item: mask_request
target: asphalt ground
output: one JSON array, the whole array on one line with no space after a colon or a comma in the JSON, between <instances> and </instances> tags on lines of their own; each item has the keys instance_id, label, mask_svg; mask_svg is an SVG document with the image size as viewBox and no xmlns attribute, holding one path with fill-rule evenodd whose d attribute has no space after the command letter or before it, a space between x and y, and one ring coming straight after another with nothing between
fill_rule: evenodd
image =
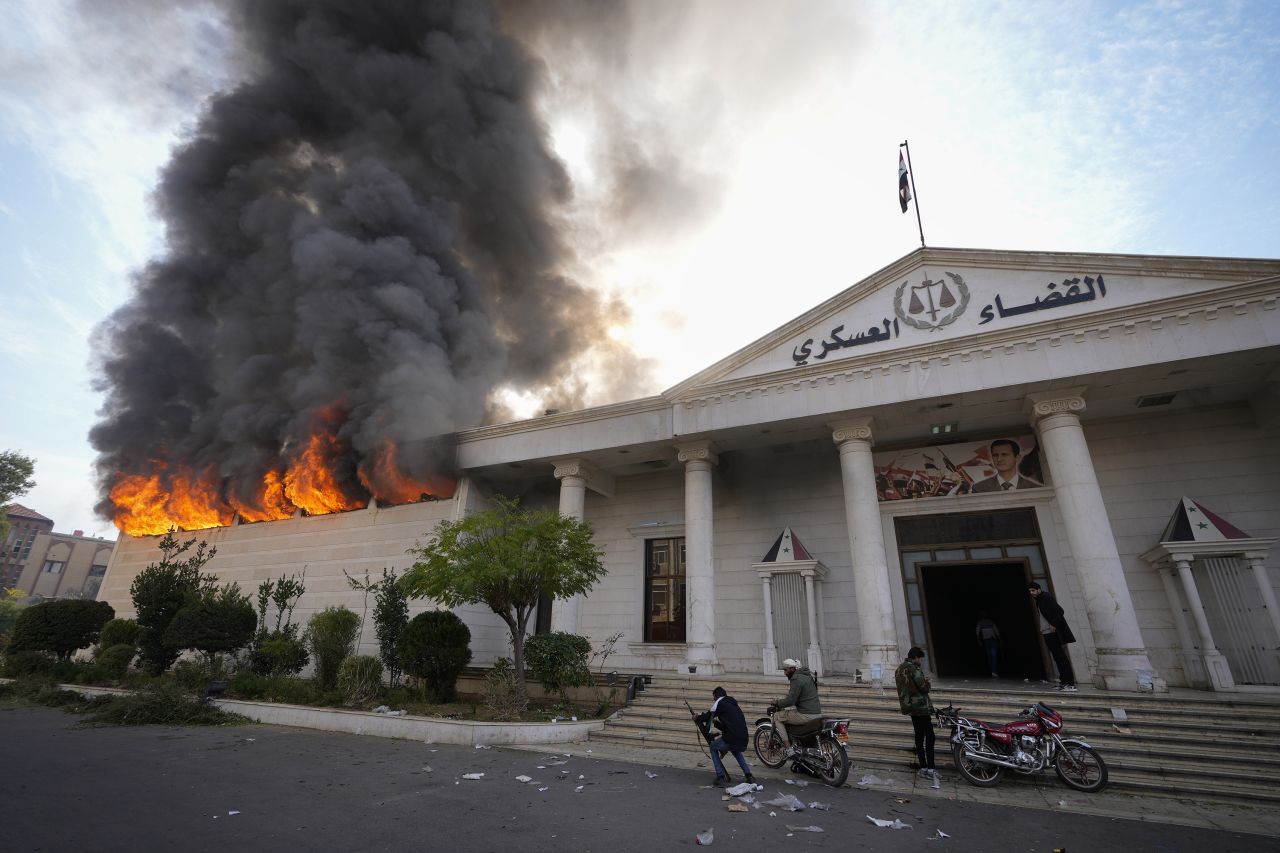
<instances>
[{"instance_id":1,"label":"asphalt ground","mask_svg":"<svg viewBox=\"0 0 1280 853\"><path fill-rule=\"evenodd\" d=\"M573 746L557 752L458 747L253 724L222 728L83 728L76 717L54 709L23 707L0 711L0 851L399 851L643 851L694 848L697 833L714 830L713 846L739 851L841 850L954 851L1038 853L1095 851L1221 853L1276 850L1276 838L1225 831L859 789L791 786L775 775L755 797L764 801L787 793L831 808L790 812L771 805L732 814L706 771L598 759ZM878 828L867 817L901 821L911 829ZM787 828L820 826L822 833Z\"/></svg>"}]
</instances>

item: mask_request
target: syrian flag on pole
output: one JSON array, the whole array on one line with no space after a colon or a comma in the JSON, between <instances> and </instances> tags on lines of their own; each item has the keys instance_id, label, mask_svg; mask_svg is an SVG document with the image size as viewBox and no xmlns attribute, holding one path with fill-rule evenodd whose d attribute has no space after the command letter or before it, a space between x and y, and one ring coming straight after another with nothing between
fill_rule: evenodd
<instances>
[{"instance_id":1,"label":"syrian flag on pole","mask_svg":"<svg viewBox=\"0 0 1280 853\"><path fill-rule=\"evenodd\" d=\"M900 148L899 153L899 199L902 212L906 213L908 209L908 204L912 199L909 184L909 176L902 150Z\"/></svg>"}]
</instances>

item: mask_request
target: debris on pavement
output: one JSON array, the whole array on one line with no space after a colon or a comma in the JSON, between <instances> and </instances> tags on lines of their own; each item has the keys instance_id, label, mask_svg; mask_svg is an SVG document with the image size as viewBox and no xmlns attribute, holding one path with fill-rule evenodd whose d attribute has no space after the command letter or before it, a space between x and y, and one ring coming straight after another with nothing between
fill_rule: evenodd
<instances>
[{"instance_id":1,"label":"debris on pavement","mask_svg":"<svg viewBox=\"0 0 1280 853\"><path fill-rule=\"evenodd\" d=\"M727 806L727 810L730 812L741 813L745 813L749 812L748 806L741 803L732 803Z\"/></svg>"},{"instance_id":2,"label":"debris on pavement","mask_svg":"<svg viewBox=\"0 0 1280 853\"><path fill-rule=\"evenodd\" d=\"M237 810L232 810L227 812L228 816L233 816L241 814L241 812Z\"/></svg>"},{"instance_id":3,"label":"debris on pavement","mask_svg":"<svg viewBox=\"0 0 1280 853\"><path fill-rule=\"evenodd\" d=\"M816 810L827 811L831 811L831 805L815 801L808 803L808 808Z\"/></svg>"},{"instance_id":4,"label":"debris on pavement","mask_svg":"<svg viewBox=\"0 0 1280 853\"><path fill-rule=\"evenodd\" d=\"M825 831L820 827L815 825L801 826L791 825L789 824L785 827L791 832L812 832L821 833Z\"/></svg>"},{"instance_id":5,"label":"debris on pavement","mask_svg":"<svg viewBox=\"0 0 1280 853\"><path fill-rule=\"evenodd\" d=\"M522 783L528 783L533 781L532 777L525 775L520 775L516 777L515 776L515 780Z\"/></svg>"},{"instance_id":6,"label":"debris on pavement","mask_svg":"<svg viewBox=\"0 0 1280 853\"><path fill-rule=\"evenodd\" d=\"M907 804L911 802L910 798L900 797L894 797L895 802L902 804Z\"/></svg>"},{"instance_id":7,"label":"debris on pavement","mask_svg":"<svg viewBox=\"0 0 1280 853\"><path fill-rule=\"evenodd\" d=\"M757 787L752 783L744 782L727 789L726 788L726 793L731 796L738 796L755 791Z\"/></svg>"},{"instance_id":8,"label":"debris on pavement","mask_svg":"<svg viewBox=\"0 0 1280 853\"><path fill-rule=\"evenodd\" d=\"M483 778L485 774L482 772L476 772L474 773L469 773L463 774L461 778L467 780L479 780Z\"/></svg>"},{"instance_id":9,"label":"debris on pavement","mask_svg":"<svg viewBox=\"0 0 1280 853\"><path fill-rule=\"evenodd\" d=\"M489 745L481 744L474 744L474 748L478 750L485 749L490 749Z\"/></svg>"},{"instance_id":10,"label":"debris on pavement","mask_svg":"<svg viewBox=\"0 0 1280 853\"><path fill-rule=\"evenodd\" d=\"M887 785L893 784L893 779L882 779L874 774L868 773L863 776L857 784L860 787L864 786Z\"/></svg>"},{"instance_id":11,"label":"debris on pavement","mask_svg":"<svg viewBox=\"0 0 1280 853\"><path fill-rule=\"evenodd\" d=\"M646 770L645 773L646 777L650 779L657 778L659 774L651 771Z\"/></svg>"},{"instance_id":12,"label":"debris on pavement","mask_svg":"<svg viewBox=\"0 0 1280 853\"><path fill-rule=\"evenodd\" d=\"M807 781L799 780L795 780L788 778L784 780L785 784L792 785L803 788L803 787L807 787L810 783Z\"/></svg>"},{"instance_id":13,"label":"debris on pavement","mask_svg":"<svg viewBox=\"0 0 1280 853\"><path fill-rule=\"evenodd\" d=\"M713 842L714 837L713 832L713 828L709 828L705 832L697 833L695 837L697 845L702 846L710 846Z\"/></svg>"},{"instance_id":14,"label":"debris on pavement","mask_svg":"<svg viewBox=\"0 0 1280 853\"><path fill-rule=\"evenodd\" d=\"M877 826L882 828L899 829L914 829L911 825L903 822L899 819L895 819L891 821L887 820L879 819L866 815L867 819Z\"/></svg>"},{"instance_id":15,"label":"debris on pavement","mask_svg":"<svg viewBox=\"0 0 1280 853\"><path fill-rule=\"evenodd\" d=\"M765 802L765 804L780 807L792 812L804 810L805 804L792 794L786 794Z\"/></svg>"},{"instance_id":16,"label":"debris on pavement","mask_svg":"<svg viewBox=\"0 0 1280 853\"><path fill-rule=\"evenodd\" d=\"M950 838L951 836L939 829L936 829L935 831L936 835L926 840L933 840Z\"/></svg>"}]
</instances>

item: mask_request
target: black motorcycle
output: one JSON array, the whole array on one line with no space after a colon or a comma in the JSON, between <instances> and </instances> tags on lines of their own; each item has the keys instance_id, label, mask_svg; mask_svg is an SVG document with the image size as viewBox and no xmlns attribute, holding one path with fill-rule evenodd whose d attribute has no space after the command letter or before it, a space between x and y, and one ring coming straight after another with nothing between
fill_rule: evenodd
<instances>
[{"instance_id":1,"label":"black motorcycle","mask_svg":"<svg viewBox=\"0 0 1280 853\"><path fill-rule=\"evenodd\" d=\"M790 761L792 772L809 774L820 778L823 783L832 787L840 787L847 779L851 768L846 746L848 739L848 719L823 717L808 723L787 723L787 730L794 744L802 748L802 753L788 756L787 750L775 728L772 717L779 709L769 705L769 716L760 718L755 722L754 748L759 759L765 766L776 769Z\"/></svg>"}]
</instances>

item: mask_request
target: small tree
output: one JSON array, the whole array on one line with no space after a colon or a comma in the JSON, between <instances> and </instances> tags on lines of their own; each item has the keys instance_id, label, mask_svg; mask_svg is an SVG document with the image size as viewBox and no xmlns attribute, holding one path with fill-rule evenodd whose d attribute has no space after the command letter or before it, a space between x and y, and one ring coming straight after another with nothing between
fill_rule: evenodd
<instances>
[{"instance_id":1,"label":"small tree","mask_svg":"<svg viewBox=\"0 0 1280 853\"><path fill-rule=\"evenodd\" d=\"M114 615L114 610L105 602L69 600L53 600L36 604L22 610L17 618L9 648L10 652L29 651L51 652L65 661L78 649L90 646L97 640L102 628Z\"/></svg>"},{"instance_id":2,"label":"small tree","mask_svg":"<svg viewBox=\"0 0 1280 853\"><path fill-rule=\"evenodd\" d=\"M341 664L354 650L360 627L360 618L346 607L327 607L312 617L307 632L307 643L315 663L316 680L323 690L331 690L335 688Z\"/></svg>"},{"instance_id":3,"label":"small tree","mask_svg":"<svg viewBox=\"0 0 1280 853\"><path fill-rule=\"evenodd\" d=\"M449 607L483 602L507 624L511 633L514 671L521 694L526 696L524 642L529 620L543 592L558 600L586 592L606 573L592 541L589 524L553 511L522 510L516 500L498 497L494 507L456 521L442 520L426 545L409 551L419 558L401 581L410 596L431 598Z\"/></svg>"},{"instance_id":4,"label":"small tree","mask_svg":"<svg viewBox=\"0 0 1280 853\"><path fill-rule=\"evenodd\" d=\"M216 548L207 548L207 543L201 541L194 554L185 559L180 559L196 541L193 537L180 544L170 532L158 543L163 556L158 563L149 564L135 578L131 586L131 595L137 615L136 620L141 629L138 641L142 666L156 676L165 671L176 659L181 650L168 646L165 639L170 623L190 598L215 585L216 576L202 574L200 570L216 555Z\"/></svg>"},{"instance_id":5,"label":"small tree","mask_svg":"<svg viewBox=\"0 0 1280 853\"><path fill-rule=\"evenodd\" d=\"M380 658L387 671L393 688L398 685L403 668L399 652L399 644L404 631L409 622L408 598L394 571L383 568L383 580L375 584L375 608L374 615Z\"/></svg>"},{"instance_id":6,"label":"small tree","mask_svg":"<svg viewBox=\"0 0 1280 853\"><path fill-rule=\"evenodd\" d=\"M274 677L297 674L306 666L310 659L305 643L299 636L300 627L292 622L292 615L299 599L305 592L305 566L301 573L261 582L257 594L258 630L254 637L249 658L249 666L256 674ZM269 609L272 604L275 608L274 622L270 619Z\"/></svg>"},{"instance_id":7,"label":"small tree","mask_svg":"<svg viewBox=\"0 0 1280 853\"><path fill-rule=\"evenodd\" d=\"M98 642L100 649L104 650L114 645L123 644L136 646L140 629L135 620L115 618L109 621L103 626Z\"/></svg>"},{"instance_id":8,"label":"small tree","mask_svg":"<svg viewBox=\"0 0 1280 853\"><path fill-rule=\"evenodd\" d=\"M34 470L35 460L15 451L0 451L0 544L5 541L11 529L7 518L6 507L13 499L24 494L37 485L32 478Z\"/></svg>"},{"instance_id":9,"label":"small tree","mask_svg":"<svg viewBox=\"0 0 1280 853\"><path fill-rule=\"evenodd\" d=\"M217 672L217 654L232 653L246 646L254 636L258 617L248 597L242 594L237 583L217 590L206 589L191 598L174 617L165 634L165 645L178 649L193 649L205 653L210 674Z\"/></svg>"},{"instance_id":10,"label":"small tree","mask_svg":"<svg viewBox=\"0 0 1280 853\"><path fill-rule=\"evenodd\" d=\"M401 638L401 652L405 671L424 680L426 689L437 702L447 702L455 698L457 677L471 660L470 631L462 620L450 611L429 611L419 614L410 621Z\"/></svg>"}]
</instances>

